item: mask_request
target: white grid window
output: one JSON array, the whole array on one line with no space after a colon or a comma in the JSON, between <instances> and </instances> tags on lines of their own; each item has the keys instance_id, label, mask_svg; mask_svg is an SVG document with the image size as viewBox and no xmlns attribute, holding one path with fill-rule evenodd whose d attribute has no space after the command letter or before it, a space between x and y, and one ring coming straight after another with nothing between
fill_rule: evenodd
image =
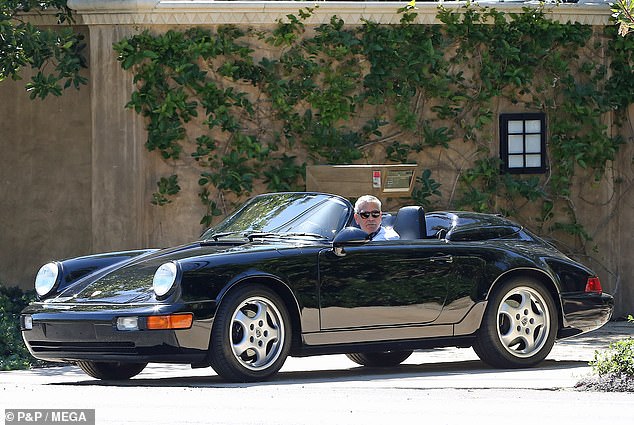
<instances>
[{"instance_id":1,"label":"white grid window","mask_svg":"<svg viewBox=\"0 0 634 425\"><path fill-rule=\"evenodd\" d=\"M544 114L502 114L500 117L500 128L501 144L500 149L503 165L503 171L514 173L538 173L545 172L546 167L545 158L545 118Z\"/></svg>"}]
</instances>

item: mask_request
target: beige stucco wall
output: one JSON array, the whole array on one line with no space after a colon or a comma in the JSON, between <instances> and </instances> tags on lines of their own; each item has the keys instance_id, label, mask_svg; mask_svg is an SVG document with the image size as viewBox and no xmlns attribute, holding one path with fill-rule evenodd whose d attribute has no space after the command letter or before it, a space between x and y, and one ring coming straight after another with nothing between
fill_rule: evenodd
<instances>
[{"instance_id":1,"label":"beige stucco wall","mask_svg":"<svg viewBox=\"0 0 634 425\"><path fill-rule=\"evenodd\" d=\"M92 167L91 252L99 252L122 249L150 247L162 247L189 241L199 235L202 229L199 223L200 218L204 213L204 209L197 197L196 183L198 178L193 167L189 167L184 161L168 164L162 161L158 155L149 154L144 145L147 138L144 119L132 110L124 108L134 89L129 73L123 71L111 46L115 42L139 32L142 28L138 26L126 25L107 26L100 25L91 27L88 43L92 52L90 66L92 74L90 92L91 98L90 117L93 134L92 143ZM182 190L171 205L163 207L152 206L150 202L159 177L171 173L182 175Z\"/></svg>"},{"instance_id":2,"label":"beige stucco wall","mask_svg":"<svg viewBox=\"0 0 634 425\"><path fill-rule=\"evenodd\" d=\"M168 28L229 23L265 27L309 4L292 2L224 2L177 0L166 1L154 0L72 0L68 3L77 10L77 23L86 34L90 53L89 86L42 102L29 100L21 82L6 81L0 84L0 253L0 283L30 288L38 266L47 260L111 250L172 245L194 239L202 229L198 222L205 211L197 196L197 171L184 160L168 164L145 150L145 124L139 115L124 108L134 88L129 74L122 70L112 48L114 42L147 28L160 32ZM617 315L634 312L634 262L632 258L634 215L630 213L634 204L633 145L631 141L620 153L610 172L624 183L614 188L608 179L589 191L582 181L577 188L576 208L583 222L588 225L598 249L591 257L582 260L598 271L606 289L617 296ZM391 24L399 20L395 10L404 3L322 2L309 24L327 22L335 13L349 24L360 24L363 18ZM606 25L610 12L607 6L560 5L549 9L552 18L565 22L569 20L594 25ZM182 189L173 204L156 208L150 202L158 177L178 173ZM455 169L439 160L440 156L428 152L419 160L444 180L446 189L452 187ZM419 3L419 23L435 23L436 5ZM496 9L520 11L522 4L495 4Z\"/></svg>"},{"instance_id":3,"label":"beige stucco wall","mask_svg":"<svg viewBox=\"0 0 634 425\"><path fill-rule=\"evenodd\" d=\"M7 285L27 287L37 271L37 264L58 257L84 254L91 249L91 214L92 138L90 116L90 86L80 92L72 90L62 97L31 101L24 88L25 81L8 81L0 83L0 283ZM28 81L30 74L24 73L24 80Z\"/></svg>"}]
</instances>

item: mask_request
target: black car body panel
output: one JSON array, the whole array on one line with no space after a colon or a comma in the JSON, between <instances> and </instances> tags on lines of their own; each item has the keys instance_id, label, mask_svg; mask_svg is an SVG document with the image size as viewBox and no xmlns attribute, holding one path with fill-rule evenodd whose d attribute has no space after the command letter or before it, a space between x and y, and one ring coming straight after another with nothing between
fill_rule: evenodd
<instances>
[{"instance_id":1,"label":"black car body panel","mask_svg":"<svg viewBox=\"0 0 634 425\"><path fill-rule=\"evenodd\" d=\"M56 361L172 362L199 365L209 364L210 337L218 309L235 289L253 284L269 287L279 296L288 312L292 334L291 355L377 351L447 346L470 346L479 333L488 302L496 288L513 278L528 277L546 287L556 307L556 331L559 339L600 328L611 316L614 301L610 295L586 290L587 280L596 275L519 225L499 216L464 212L436 212L425 214L420 238L378 242L365 241L363 232L345 227L353 225L353 207L346 199L333 195L314 193L283 193L257 196L219 225L203 234L199 241L170 249L133 251L95 255L57 262L61 272L51 292L25 309L21 316L24 340L35 357ZM146 329L151 316L192 313L194 322L186 329ZM178 275L172 288L164 295L156 294L152 283L158 267L173 263ZM131 317L138 321L138 330L119 330L118 320ZM384 224L400 220L398 215L384 217Z\"/></svg>"}]
</instances>

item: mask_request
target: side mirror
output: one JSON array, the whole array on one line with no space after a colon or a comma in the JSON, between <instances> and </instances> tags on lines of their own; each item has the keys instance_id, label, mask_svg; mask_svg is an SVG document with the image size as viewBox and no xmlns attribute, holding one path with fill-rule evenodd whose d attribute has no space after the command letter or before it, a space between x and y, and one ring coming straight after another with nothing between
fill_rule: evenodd
<instances>
[{"instance_id":1,"label":"side mirror","mask_svg":"<svg viewBox=\"0 0 634 425\"><path fill-rule=\"evenodd\" d=\"M335 237L333 241L333 252L338 256L345 256L344 246L350 246L363 245L369 241L369 235L361 229L354 227L346 227L339 232Z\"/></svg>"}]
</instances>

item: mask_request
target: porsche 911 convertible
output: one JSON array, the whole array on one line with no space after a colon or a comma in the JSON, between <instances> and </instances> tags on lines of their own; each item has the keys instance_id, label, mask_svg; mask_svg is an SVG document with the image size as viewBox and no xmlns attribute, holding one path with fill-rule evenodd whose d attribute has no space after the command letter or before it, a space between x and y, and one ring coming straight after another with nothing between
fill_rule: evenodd
<instances>
[{"instance_id":1,"label":"porsche 911 convertible","mask_svg":"<svg viewBox=\"0 0 634 425\"><path fill-rule=\"evenodd\" d=\"M611 318L614 297L604 293L597 275L516 223L497 215L466 212L425 212L421 206L407 206L383 217L383 223L401 235L399 240L370 241L367 234L354 226L353 207L346 198L322 193L272 193L254 197L195 242L163 250L139 250L93 255L45 264L37 274L35 285L39 299L21 313L21 329L30 352L39 359L76 363L86 374L99 379L128 379L140 373L149 362L182 363L198 367L212 367L222 378L232 381L266 380L280 370L287 357L343 353L360 365L376 367L397 366L416 349L452 346L472 347L482 361L496 368L519 368L537 365L549 354L555 341L599 328Z\"/></svg>"}]
</instances>

